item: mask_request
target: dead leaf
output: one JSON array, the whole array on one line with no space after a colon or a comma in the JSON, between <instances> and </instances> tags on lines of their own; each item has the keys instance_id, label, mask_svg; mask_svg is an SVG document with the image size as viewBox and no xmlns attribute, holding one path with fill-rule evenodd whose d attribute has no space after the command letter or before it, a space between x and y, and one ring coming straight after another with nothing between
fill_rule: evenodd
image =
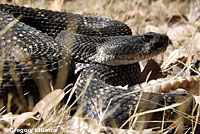
<instances>
[{"instance_id":1,"label":"dead leaf","mask_svg":"<svg viewBox=\"0 0 200 134\"><path fill-rule=\"evenodd\" d=\"M197 28L192 25L186 24L182 24L169 28L167 34L172 41L174 45L175 43L173 42L182 42L186 40L189 40L190 36L191 38L196 29Z\"/></svg>"},{"instance_id":2,"label":"dead leaf","mask_svg":"<svg viewBox=\"0 0 200 134\"><path fill-rule=\"evenodd\" d=\"M36 113L38 112L43 116L41 117L45 120L51 109L54 107L64 98L65 94L63 90L59 89L55 90L47 95L35 105L32 111L34 112L32 113Z\"/></svg>"},{"instance_id":3,"label":"dead leaf","mask_svg":"<svg viewBox=\"0 0 200 134\"><path fill-rule=\"evenodd\" d=\"M173 15L169 18L168 22L169 26L170 24L171 26L176 24L177 23L183 22L182 21L183 18L185 20L188 21L186 16L184 15Z\"/></svg>"},{"instance_id":4,"label":"dead leaf","mask_svg":"<svg viewBox=\"0 0 200 134\"><path fill-rule=\"evenodd\" d=\"M2 115L1 120L3 120L10 124L11 127L13 123L16 118L18 118L19 115L17 114L13 115L12 113L8 113L4 115Z\"/></svg>"},{"instance_id":5,"label":"dead leaf","mask_svg":"<svg viewBox=\"0 0 200 134\"><path fill-rule=\"evenodd\" d=\"M37 119L34 117L34 113L32 112L26 112L21 114L15 119L17 120L15 120L13 125L14 129L16 129L23 125L25 121L28 121L30 119ZM25 123L26 125L28 124L26 123Z\"/></svg>"},{"instance_id":6,"label":"dead leaf","mask_svg":"<svg viewBox=\"0 0 200 134\"><path fill-rule=\"evenodd\" d=\"M163 78L163 76L161 72L161 70L158 64L153 60L149 60L147 64L144 69L140 75L138 82L139 83L145 82L149 74L150 73L151 73L147 81L149 81L153 79L162 78Z\"/></svg>"}]
</instances>

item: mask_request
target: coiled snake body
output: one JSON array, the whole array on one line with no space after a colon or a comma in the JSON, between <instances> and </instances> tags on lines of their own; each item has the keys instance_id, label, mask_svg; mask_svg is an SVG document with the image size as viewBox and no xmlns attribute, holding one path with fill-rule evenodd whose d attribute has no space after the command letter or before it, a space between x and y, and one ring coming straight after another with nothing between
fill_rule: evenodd
<instances>
[{"instance_id":1,"label":"coiled snake body","mask_svg":"<svg viewBox=\"0 0 200 134\"><path fill-rule=\"evenodd\" d=\"M5 91L4 88L8 87L9 83L19 84L28 80L39 71L48 71L52 73L53 79L56 75L58 68L62 68L59 64L63 57L63 53L70 53L72 59L76 62L87 62L91 65L83 70L74 87L76 90L76 96L82 95L78 103L80 104L84 104L83 113L84 115L88 114L93 117L103 120L106 125L113 126L113 124L119 126L123 124L134 111L137 103L141 96L140 92L134 92L136 89L125 89L114 86L119 85L123 86L127 85L131 86L137 83L137 80L140 73L140 68L138 61L154 56L164 51L168 44L168 38L166 35L153 33L152 32L141 35L131 35L131 29L125 24L119 21L96 17L60 12L56 12L45 10L28 8L8 5L0 4L0 20L1 18L0 28L2 32L0 36L1 40L1 65L1 70L3 70L1 86L1 92ZM142 97L160 104L171 104L175 102L179 102L184 99L184 95L180 96L171 94L163 94L143 93ZM159 106L157 104L146 101L142 101L138 108L139 111L145 111L144 106L149 107L146 109L153 109ZM18 17L22 17L21 18L6 30L6 28Z\"/></svg>"}]
</instances>

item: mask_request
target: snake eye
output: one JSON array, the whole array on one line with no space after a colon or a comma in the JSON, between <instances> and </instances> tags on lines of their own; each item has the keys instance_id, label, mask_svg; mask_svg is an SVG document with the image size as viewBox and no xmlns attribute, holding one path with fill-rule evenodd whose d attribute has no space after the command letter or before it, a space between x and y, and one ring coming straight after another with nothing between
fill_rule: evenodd
<instances>
[{"instance_id":1,"label":"snake eye","mask_svg":"<svg viewBox=\"0 0 200 134\"><path fill-rule=\"evenodd\" d=\"M142 36L143 41L148 42L150 42L150 37L145 35Z\"/></svg>"}]
</instances>

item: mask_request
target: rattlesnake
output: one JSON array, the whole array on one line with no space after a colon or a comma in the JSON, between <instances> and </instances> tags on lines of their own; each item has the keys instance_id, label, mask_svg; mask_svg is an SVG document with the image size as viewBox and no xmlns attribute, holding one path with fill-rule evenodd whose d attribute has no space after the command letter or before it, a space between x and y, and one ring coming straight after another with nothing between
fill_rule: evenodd
<instances>
[{"instance_id":1,"label":"rattlesnake","mask_svg":"<svg viewBox=\"0 0 200 134\"><path fill-rule=\"evenodd\" d=\"M132 88L124 89L115 85L127 85L131 86L136 84L140 72L140 68L138 61L151 57L163 52L167 47L169 39L167 35L150 32L142 35L132 35L131 29L125 24L119 21L98 17L88 16L62 12L55 12L47 10L29 8L0 4L0 18L1 20L0 27L2 31L19 16L20 18L10 28L1 34L1 53L3 76L2 74L3 81L1 84L1 93L11 84L20 84L30 79L39 72L49 72L53 75L51 80L55 80L56 74L60 67L61 59L66 59L69 53L73 62L86 62L90 64L89 67L83 69L74 87L77 97L81 95L78 105L84 104L83 111L83 115L87 114L103 121L107 126L121 126L135 110L139 101L138 112L142 112L150 109L154 109L163 105L168 105L181 102L187 98L187 94L178 95L174 94L165 94L143 93ZM11 72L13 69L17 77L15 80ZM108 113L114 109L109 116L104 116ZM37 76L35 81L40 78ZM30 91L34 94L35 91ZM158 115L163 115L159 113Z\"/></svg>"}]
</instances>

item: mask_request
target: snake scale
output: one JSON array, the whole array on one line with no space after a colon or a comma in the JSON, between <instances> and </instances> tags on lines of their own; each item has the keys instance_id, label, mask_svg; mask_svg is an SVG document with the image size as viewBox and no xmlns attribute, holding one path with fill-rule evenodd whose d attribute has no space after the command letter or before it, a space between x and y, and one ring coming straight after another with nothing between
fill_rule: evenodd
<instances>
[{"instance_id":1,"label":"snake scale","mask_svg":"<svg viewBox=\"0 0 200 134\"><path fill-rule=\"evenodd\" d=\"M80 105L84 104L83 109L83 115L88 115L92 117L97 118L102 121L106 126L121 126L135 111L140 112L157 108L162 107L162 105L168 105L184 101L189 96L186 94L169 94L171 93L161 94L149 93L145 92L143 93L133 88L124 89L116 86L119 85L123 86L127 85L132 86L136 84L140 73L139 61L156 55L165 51L168 44L168 39L167 35L150 32L142 35L132 35L131 29L125 24L119 21L105 18L90 16L61 12L57 12L41 9L37 9L8 5L4 4L0 4L0 27L1 31L0 36L1 72L3 72L1 75L1 95L4 96L5 92L12 91L9 85L14 85L24 83L24 86L31 86L30 80L39 72L44 71L50 72L53 80L55 79L58 69L63 67L58 65L63 57L63 53L70 52L71 58L75 63L80 62L89 63L89 67L83 69L74 87L77 97L81 95L78 104ZM155 112L155 119L162 118L163 112ZM174 117L176 113L172 110L169 115L169 118ZM35 90L30 92L37 95ZM10 27L7 26L12 23Z\"/></svg>"}]
</instances>

